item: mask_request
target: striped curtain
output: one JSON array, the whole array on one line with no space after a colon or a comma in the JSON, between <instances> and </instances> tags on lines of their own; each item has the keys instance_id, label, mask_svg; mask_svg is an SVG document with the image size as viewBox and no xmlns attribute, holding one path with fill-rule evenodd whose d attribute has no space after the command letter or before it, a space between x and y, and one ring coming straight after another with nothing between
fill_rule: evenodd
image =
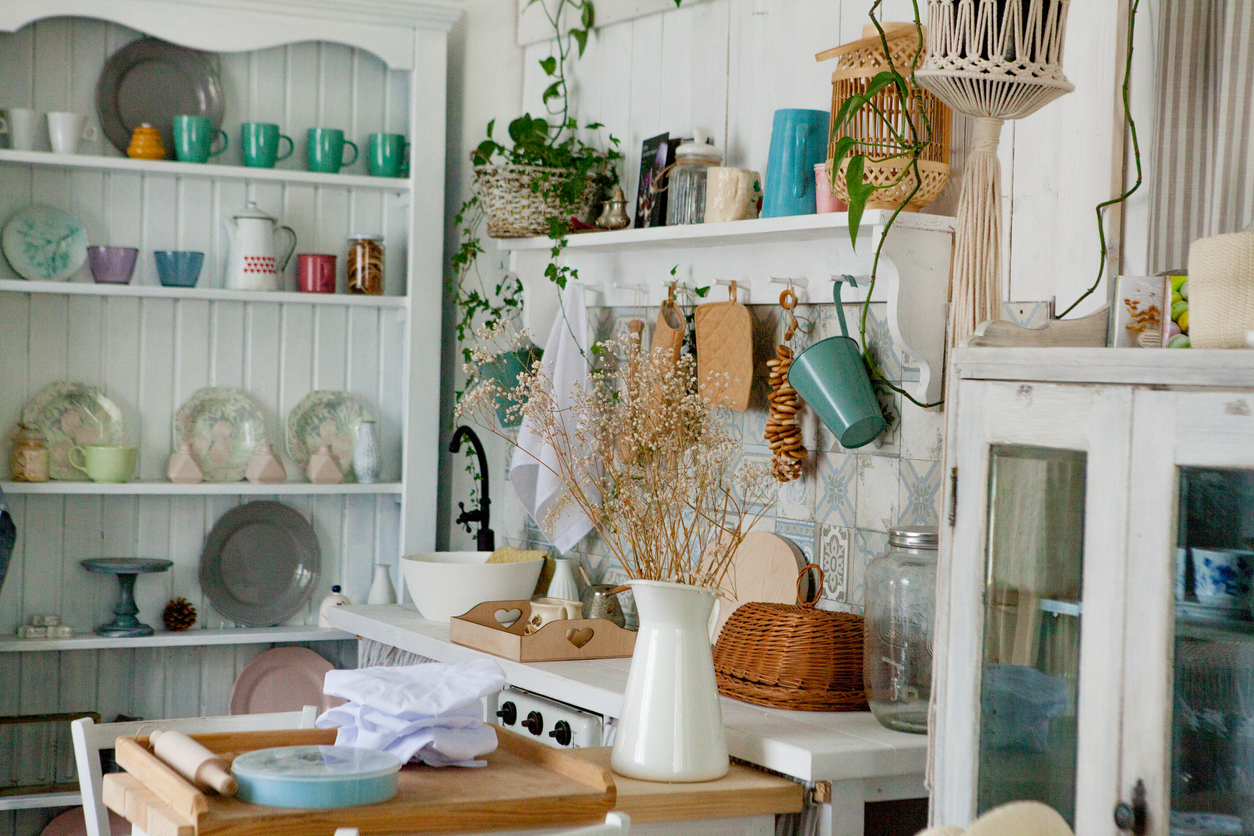
<instances>
[{"instance_id":1,"label":"striped curtain","mask_svg":"<svg viewBox=\"0 0 1254 836\"><path fill-rule=\"evenodd\" d=\"M1185 267L1190 243L1199 238L1242 230L1254 222L1254 0L1164 0L1161 7L1159 73L1154 165L1146 174L1151 191L1149 266L1151 273Z\"/></svg>"}]
</instances>

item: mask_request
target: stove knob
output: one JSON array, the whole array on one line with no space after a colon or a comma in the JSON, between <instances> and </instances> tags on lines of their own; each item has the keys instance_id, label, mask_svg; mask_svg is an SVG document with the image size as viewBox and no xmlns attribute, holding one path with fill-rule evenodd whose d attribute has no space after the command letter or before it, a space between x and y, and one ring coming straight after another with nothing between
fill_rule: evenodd
<instances>
[{"instance_id":1,"label":"stove knob","mask_svg":"<svg viewBox=\"0 0 1254 836\"><path fill-rule=\"evenodd\" d=\"M556 723L554 730L549 733L550 737L554 738L559 745L564 746L570 745L572 738L572 731L570 726L567 721L561 720Z\"/></svg>"},{"instance_id":2,"label":"stove knob","mask_svg":"<svg viewBox=\"0 0 1254 836\"><path fill-rule=\"evenodd\" d=\"M541 714L536 711L531 711L526 719L519 724L536 736L540 736L543 731L543 719Z\"/></svg>"},{"instance_id":3,"label":"stove knob","mask_svg":"<svg viewBox=\"0 0 1254 836\"><path fill-rule=\"evenodd\" d=\"M515 705L512 701L507 701L502 704L500 709L495 715L501 719L503 725L513 726L517 721L517 709Z\"/></svg>"}]
</instances>

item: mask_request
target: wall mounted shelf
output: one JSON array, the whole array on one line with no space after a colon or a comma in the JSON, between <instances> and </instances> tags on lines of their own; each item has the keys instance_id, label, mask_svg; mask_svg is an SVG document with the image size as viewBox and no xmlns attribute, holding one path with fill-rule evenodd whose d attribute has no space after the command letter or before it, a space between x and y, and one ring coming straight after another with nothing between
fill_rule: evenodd
<instances>
[{"instance_id":1,"label":"wall mounted shelf","mask_svg":"<svg viewBox=\"0 0 1254 836\"><path fill-rule=\"evenodd\" d=\"M561 259L577 271L589 305L622 307L655 306L666 298L669 281L676 280L691 288L736 280L739 301L746 304L777 304L788 278L797 282L796 291L802 303L832 303L832 277L848 274L858 279L859 288L846 287L842 299L849 304L867 299L887 304L889 326L893 339L917 361L920 379L904 383L913 396L928 402L940 400L950 261L955 218L906 212L898 216L886 238L874 290L868 287L875 252L892 212L874 210L865 212L858 227L856 249L850 238L847 212L721 223L573 234ZM496 239L497 247L510 254L510 269L519 276L524 288L523 324L539 344L545 340L559 311L557 288L544 275L553 242L542 238ZM725 289L712 287L706 299L723 301Z\"/></svg>"},{"instance_id":2,"label":"wall mounted shelf","mask_svg":"<svg viewBox=\"0 0 1254 836\"><path fill-rule=\"evenodd\" d=\"M0 279L0 291L6 292L164 299L342 306L404 310L407 306L407 298L399 296L374 296L358 294L242 291L213 288L185 288L131 284L118 285L76 281L68 282L31 281L17 279Z\"/></svg>"},{"instance_id":3,"label":"wall mounted shelf","mask_svg":"<svg viewBox=\"0 0 1254 836\"><path fill-rule=\"evenodd\" d=\"M151 647L230 645L344 640L354 638L353 634L337 629L306 626L281 626L264 628L193 629L182 632L162 631L150 636L126 638L109 638L88 634L62 639L19 639L15 637L0 637L0 653L21 652L117 649Z\"/></svg>"},{"instance_id":4,"label":"wall mounted shelf","mask_svg":"<svg viewBox=\"0 0 1254 836\"><path fill-rule=\"evenodd\" d=\"M399 482L365 484L351 483L329 484L316 484L301 482L290 482L271 484L256 484L248 482L180 484L169 482L100 483L71 481L23 482L0 482L0 490L9 495L35 494L48 495L204 496L216 495L237 496L291 496L296 495L403 494L404 486Z\"/></svg>"}]
</instances>

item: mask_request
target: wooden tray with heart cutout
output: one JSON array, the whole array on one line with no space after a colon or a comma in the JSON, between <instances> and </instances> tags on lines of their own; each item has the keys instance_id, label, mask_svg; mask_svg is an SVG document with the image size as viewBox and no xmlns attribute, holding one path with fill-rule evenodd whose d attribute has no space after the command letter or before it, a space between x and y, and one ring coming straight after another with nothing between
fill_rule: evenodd
<instances>
[{"instance_id":1,"label":"wooden tray with heart cutout","mask_svg":"<svg viewBox=\"0 0 1254 836\"><path fill-rule=\"evenodd\" d=\"M524 630L530 616L531 603L524 600L485 602L450 620L450 640L454 643L517 662L541 662L631 657L637 633L623 629L607 619L576 619L552 621L528 636Z\"/></svg>"}]
</instances>

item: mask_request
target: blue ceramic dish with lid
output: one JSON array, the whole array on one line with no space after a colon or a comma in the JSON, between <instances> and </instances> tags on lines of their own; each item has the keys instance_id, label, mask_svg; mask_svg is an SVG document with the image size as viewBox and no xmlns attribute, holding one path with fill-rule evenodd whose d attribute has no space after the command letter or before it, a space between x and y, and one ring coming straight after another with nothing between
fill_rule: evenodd
<instances>
[{"instance_id":1,"label":"blue ceramic dish with lid","mask_svg":"<svg viewBox=\"0 0 1254 836\"><path fill-rule=\"evenodd\" d=\"M402 765L399 758L383 751L343 746L302 745L259 750L242 754L233 761L232 770L239 784L237 795L242 801L268 806L311 809L359 806L387 801L397 794L397 775Z\"/></svg>"}]
</instances>

